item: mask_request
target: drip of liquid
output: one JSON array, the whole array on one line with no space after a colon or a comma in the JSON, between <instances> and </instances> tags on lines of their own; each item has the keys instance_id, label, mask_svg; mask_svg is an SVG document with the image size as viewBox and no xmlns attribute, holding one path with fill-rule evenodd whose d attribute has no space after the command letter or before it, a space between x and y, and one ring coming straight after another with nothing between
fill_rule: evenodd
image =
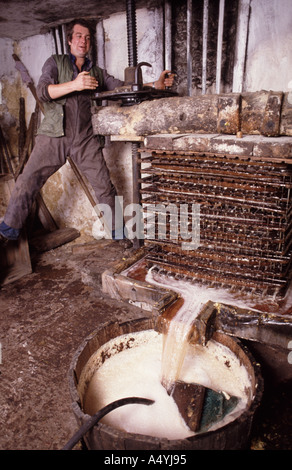
<instances>
[{"instance_id":1,"label":"drip of liquid","mask_svg":"<svg viewBox=\"0 0 292 470\"><path fill-rule=\"evenodd\" d=\"M172 393L175 383L178 380L187 350L189 337L193 321L200 311L202 303L200 298L189 298L189 301L183 305L169 325L167 333L163 335L162 369L161 374L162 384L170 395Z\"/></svg>"},{"instance_id":2,"label":"drip of liquid","mask_svg":"<svg viewBox=\"0 0 292 470\"><path fill-rule=\"evenodd\" d=\"M146 277L146 281L156 285L170 288L178 293L184 300L184 304L178 311L170 323L166 334L164 334L163 345L161 375L161 382L170 395L173 391L175 383L179 378L186 354L188 346L188 342L194 320L198 315L201 310L202 306L210 300L216 302L230 302L234 305L246 307L246 303L244 304L223 289L218 289L193 285L184 281L178 281L168 276L160 275L155 274L152 267Z\"/></svg>"}]
</instances>

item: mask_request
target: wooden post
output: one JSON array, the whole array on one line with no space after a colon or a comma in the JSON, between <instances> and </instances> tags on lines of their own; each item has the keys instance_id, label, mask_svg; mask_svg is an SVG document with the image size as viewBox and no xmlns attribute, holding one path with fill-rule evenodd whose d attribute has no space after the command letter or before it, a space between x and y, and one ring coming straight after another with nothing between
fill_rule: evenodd
<instances>
[{"instance_id":1,"label":"wooden post","mask_svg":"<svg viewBox=\"0 0 292 470\"><path fill-rule=\"evenodd\" d=\"M219 94L221 89L221 79L222 59L223 37L224 22L224 18L225 0L220 0L219 9L218 31L217 39L217 43L216 76L216 93Z\"/></svg>"},{"instance_id":2,"label":"wooden post","mask_svg":"<svg viewBox=\"0 0 292 470\"><path fill-rule=\"evenodd\" d=\"M191 52L192 32L192 0L188 0L187 3L187 88L188 96L192 96L192 56Z\"/></svg>"},{"instance_id":3,"label":"wooden post","mask_svg":"<svg viewBox=\"0 0 292 470\"><path fill-rule=\"evenodd\" d=\"M236 49L235 62L233 74L233 92L237 92L241 93L243 89L244 74L246 58L248 36L248 32L250 12L250 0L240 0L239 3L238 15L237 28Z\"/></svg>"},{"instance_id":4,"label":"wooden post","mask_svg":"<svg viewBox=\"0 0 292 470\"><path fill-rule=\"evenodd\" d=\"M202 63L202 94L206 94L206 90L207 86L206 82L207 80L207 52L208 30L208 24L209 8L209 4L208 0L204 0L203 15L203 42Z\"/></svg>"},{"instance_id":5,"label":"wooden post","mask_svg":"<svg viewBox=\"0 0 292 470\"><path fill-rule=\"evenodd\" d=\"M10 283L32 272L32 269L29 251L27 241L25 236L21 235L20 239L16 241L10 241L4 246L0 245L0 286ZM6 208L7 203L11 195L14 185L14 179L12 175L0 176L0 215L3 215L3 212Z\"/></svg>"}]
</instances>

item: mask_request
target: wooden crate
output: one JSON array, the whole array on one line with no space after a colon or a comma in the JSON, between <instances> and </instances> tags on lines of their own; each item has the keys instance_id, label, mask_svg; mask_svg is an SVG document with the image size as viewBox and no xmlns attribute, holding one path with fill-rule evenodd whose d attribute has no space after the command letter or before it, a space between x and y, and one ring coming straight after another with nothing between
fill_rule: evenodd
<instances>
[{"instance_id":1,"label":"wooden crate","mask_svg":"<svg viewBox=\"0 0 292 470\"><path fill-rule=\"evenodd\" d=\"M10 283L32 272L28 243L25 234L22 234L19 240L15 241L10 241L4 246L0 245L0 286ZM0 218L3 217L10 197L14 186L14 178L10 175L0 175Z\"/></svg>"}]
</instances>

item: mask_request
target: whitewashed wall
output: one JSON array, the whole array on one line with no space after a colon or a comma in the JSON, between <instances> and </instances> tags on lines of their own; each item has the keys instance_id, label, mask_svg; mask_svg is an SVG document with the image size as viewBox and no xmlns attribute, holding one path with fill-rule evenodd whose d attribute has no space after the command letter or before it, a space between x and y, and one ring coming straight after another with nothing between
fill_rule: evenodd
<instances>
[{"instance_id":1,"label":"whitewashed wall","mask_svg":"<svg viewBox=\"0 0 292 470\"><path fill-rule=\"evenodd\" d=\"M292 0L251 0L251 13L249 27L249 32L246 71L246 78L245 89L248 91L257 91L261 89L279 91L288 91L288 84L292 79Z\"/></svg>"},{"instance_id":2,"label":"whitewashed wall","mask_svg":"<svg viewBox=\"0 0 292 470\"><path fill-rule=\"evenodd\" d=\"M45 34L27 38L19 42L15 47L16 53L27 68L36 87L40 76L42 66L47 58L54 53L54 46L53 39L51 34ZM22 91L25 95L27 124L28 124L29 118L35 107L35 100L29 90L26 93L26 87L22 86Z\"/></svg>"},{"instance_id":3,"label":"whitewashed wall","mask_svg":"<svg viewBox=\"0 0 292 470\"><path fill-rule=\"evenodd\" d=\"M21 91L21 83L18 76L16 78L14 62L12 55L14 52L14 46L13 41L5 38L0 40L0 52L1 56L0 71L0 124L5 137L16 149L15 151L17 150L17 122L19 110L19 98Z\"/></svg>"},{"instance_id":4,"label":"whitewashed wall","mask_svg":"<svg viewBox=\"0 0 292 470\"><path fill-rule=\"evenodd\" d=\"M138 55L138 62L147 62L151 64L152 68L146 67L142 67L143 77L144 82L148 82L157 79L163 69L163 12L159 9L149 11L145 9L141 9L137 11L137 33ZM126 20L126 14L117 14L103 21L105 36L105 54L106 60L105 65L106 69L116 77L122 80L124 79L124 70L128 65L127 35Z\"/></svg>"}]
</instances>

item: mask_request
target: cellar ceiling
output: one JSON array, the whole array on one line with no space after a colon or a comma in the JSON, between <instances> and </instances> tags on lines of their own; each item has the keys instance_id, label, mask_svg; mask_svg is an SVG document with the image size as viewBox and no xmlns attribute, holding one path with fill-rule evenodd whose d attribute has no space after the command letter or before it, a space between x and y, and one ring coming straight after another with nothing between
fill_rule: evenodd
<instances>
[{"instance_id":1,"label":"cellar ceiling","mask_svg":"<svg viewBox=\"0 0 292 470\"><path fill-rule=\"evenodd\" d=\"M95 0L86 0L85 4L77 0L0 0L0 37L15 40L20 40L24 38L42 33L46 33L51 28L76 18L83 18L92 19L105 18L115 13L118 13L126 10L126 0L112 0L109 2L106 0L99 1ZM136 8L149 7L156 6L162 2L151 0L136 0Z\"/></svg>"}]
</instances>

